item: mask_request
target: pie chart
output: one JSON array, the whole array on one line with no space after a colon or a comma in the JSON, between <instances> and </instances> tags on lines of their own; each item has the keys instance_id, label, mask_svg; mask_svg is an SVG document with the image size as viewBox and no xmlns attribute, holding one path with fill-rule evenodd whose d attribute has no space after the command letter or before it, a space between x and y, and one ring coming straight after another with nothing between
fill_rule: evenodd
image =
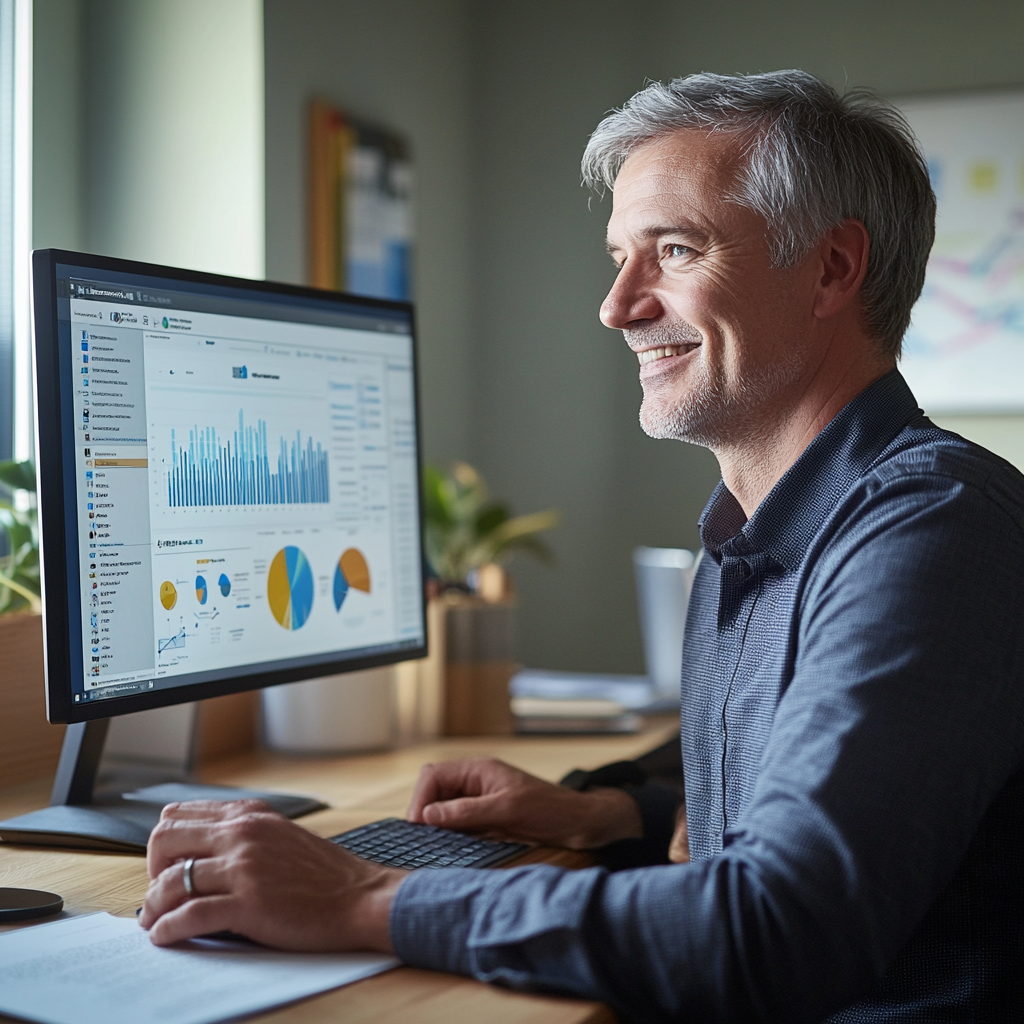
<instances>
[{"instance_id":1,"label":"pie chart","mask_svg":"<svg viewBox=\"0 0 1024 1024\"><path fill-rule=\"evenodd\" d=\"M284 629L295 630L301 628L308 619L313 604L314 588L313 574L305 555L297 546L287 546L277 552L271 563L267 580L267 599L274 618Z\"/></svg>"},{"instance_id":2,"label":"pie chart","mask_svg":"<svg viewBox=\"0 0 1024 1024\"><path fill-rule=\"evenodd\" d=\"M164 608L169 611L175 606L177 598L177 591L174 585L171 581L165 581L161 584L159 594L161 603Z\"/></svg>"},{"instance_id":3,"label":"pie chart","mask_svg":"<svg viewBox=\"0 0 1024 1024\"><path fill-rule=\"evenodd\" d=\"M226 574L222 573L219 578L218 585L221 593L223 597L228 597L230 593L231 587L230 581Z\"/></svg>"},{"instance_id":4,"label":"pie chart","mask_svg":"<svg viewBox=\"0 0 1024 1024\"><path fill-rule=\"evenodd\" d=\"M369 567L363 554L357 548L349 548L343 552L335 568L333 587L333 596L336 609L340 611L350 588L367 593L371 592L371 585Z\"/></svg>"},{"instance_id":5,"label":"pie chart","mask_svg":"<svg viewBox=\"0 0 1024 1024\"><path fill-rule=\"evenodd\" d=\"M200 604L205 606L208 596L208 589L206 579L201 575L197 575L195 582L196 597Z\"/></svg>"}]
</instances>

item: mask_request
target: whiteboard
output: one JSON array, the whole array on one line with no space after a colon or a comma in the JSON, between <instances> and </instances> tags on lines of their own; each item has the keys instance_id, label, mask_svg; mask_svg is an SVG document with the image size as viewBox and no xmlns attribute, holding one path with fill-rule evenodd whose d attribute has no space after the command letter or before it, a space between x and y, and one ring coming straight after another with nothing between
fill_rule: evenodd
<instances>
[{"instance_id":1,"label":"whiteboard","mask_svg":"<svg viewBox=\"0 0 1024 1024\"><path fill-rule=\"evenodd\" d=\"M901 370L927 413L1024 412L1024 91L907 100L898 104L923 148L938 203L936 239L929 261L923 293L913 311L913 321L905 339Z\"/></svg>"}]
</instances>

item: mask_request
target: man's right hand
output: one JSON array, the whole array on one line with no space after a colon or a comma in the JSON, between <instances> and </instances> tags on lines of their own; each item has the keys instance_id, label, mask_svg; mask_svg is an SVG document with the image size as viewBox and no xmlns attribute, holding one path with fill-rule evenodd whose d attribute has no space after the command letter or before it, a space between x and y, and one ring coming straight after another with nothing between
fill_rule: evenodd
<instances>
[{"instance_id":1,"label":"man's right hand","mask_svg":"<svg viewBox=\"0 0 1024 1024\"><path fill-rule=\"evenodd\" d=\"M593 849L620 839L641 837L644 832L637 802L621 789L601 788L582 793L541 780L501 761L488 758L475 758L427 765L422 768L407 815L410 821L501 838L578 849Z\"/></svg>"}]
</instances>

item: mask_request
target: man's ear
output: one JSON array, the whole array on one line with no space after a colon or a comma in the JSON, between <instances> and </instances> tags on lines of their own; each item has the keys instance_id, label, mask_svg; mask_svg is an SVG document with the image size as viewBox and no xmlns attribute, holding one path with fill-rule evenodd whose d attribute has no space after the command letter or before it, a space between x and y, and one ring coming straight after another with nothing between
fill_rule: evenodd
<instances>
[{"instance_id":1,"label":"man's ear","mask_svg":"<svg viewBox=\"0 0 1024 1024\"><path fill-rule=\"evenodd\" d=\"M818 319L826 319L834 316L856 299L867 271L870 243L867 231L860 219L849 218L826 232L817 249L817 257L820 262L820 276L817 283L813 312Z\"/></svg>"}]
</instances>

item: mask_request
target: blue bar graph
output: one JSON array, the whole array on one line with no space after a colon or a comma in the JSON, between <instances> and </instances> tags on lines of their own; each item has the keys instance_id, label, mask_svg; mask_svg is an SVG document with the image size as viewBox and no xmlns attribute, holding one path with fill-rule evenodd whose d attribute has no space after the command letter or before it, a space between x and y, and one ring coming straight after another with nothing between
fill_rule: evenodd
<instances>
[{"instance_id":1,"label":"blue bar graph","mask_svg":"<svg viewBox=\"0 0 1024 1024\"><path fill-rule=\"evenodd\" d=\"M268 447L266 422L258 419L256 427L246 426L241 410L233 440L223 442L213 427L189 429L188 446L179 446L173 428L171 432L171 466L167 473L167 498L170 507L250 505L312 504L329 502L328 455L319 442L315 446L308 437L304 444L298 431L293 440L280 437L276 462L272 465Z\"/></svg>"}]
</instances>

